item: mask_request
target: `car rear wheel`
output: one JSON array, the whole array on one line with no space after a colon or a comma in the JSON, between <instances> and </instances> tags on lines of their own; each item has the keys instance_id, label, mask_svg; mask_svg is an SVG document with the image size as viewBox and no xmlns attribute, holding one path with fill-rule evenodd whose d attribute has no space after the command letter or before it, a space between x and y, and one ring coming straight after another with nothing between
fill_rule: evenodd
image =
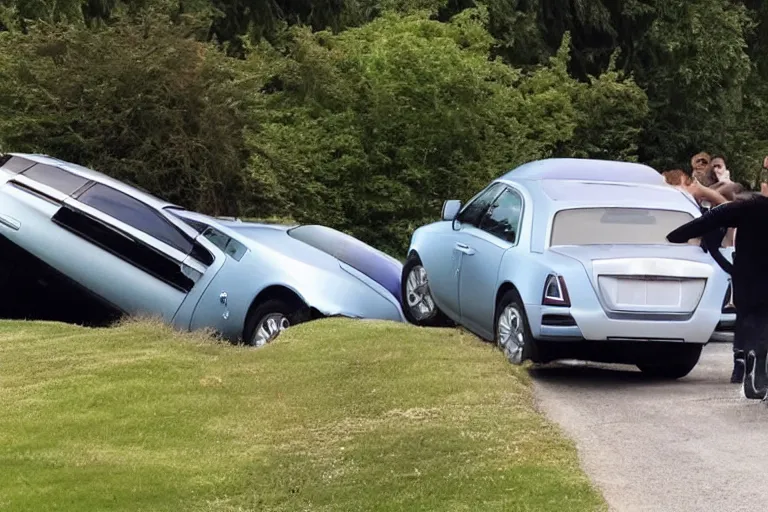
<instances>
[{"instance_id":1,"label":"car rear wheel","mask_svg":"<svg viewBox=\"0 0 768 512\"><path fill-rule=\"evenodd\" d=\"M495 339L497 347L503 351L510 363L518 365L523 363L527 359L531 359L536 346L532 336L522 300L516 290L508 290L501 298L496 308L495 329Z\"/></svg>"},{"instance_id":2,"label":"car rear wheel","mask_svg":"<svg viewBox=\"0 0 768 512\"><path fill-rule=\"evenodd\" d=\"M698 362L704 345L696 344L686 344L676 348L672 354L666 356L664 361L650 363L646 362L637 364L637 367L645 374L651 377L668 380L674 380L682 378L686 376L694 369Z\"/></svg>"},{"instance_id":3,"label":"car rear wheel","mask_svg":"<svg viewBox=\"0 0 768 512\"><path fill-rule=\"evenodd\" d=\"M308 312L303 309L297 310L280 300L270 299L252 309L247 318L244 331L244 341L246 345L259 347L272 342L287 328L309 320Z\"/></svg>"},{"instance_id":4,"label":"car rear wheel","mask_svg":"<svg viewBox=\"0 0 768 512\"><path fill-rule=\"evenodd\" d=\"M407 258L403 268L401 283L402 306L404 315L410 323L421 326L441 327L448 326L452 324L448 318L437 306L431 293L426 271L420 259L415 253Z\"/></svg>"}]
</instances>

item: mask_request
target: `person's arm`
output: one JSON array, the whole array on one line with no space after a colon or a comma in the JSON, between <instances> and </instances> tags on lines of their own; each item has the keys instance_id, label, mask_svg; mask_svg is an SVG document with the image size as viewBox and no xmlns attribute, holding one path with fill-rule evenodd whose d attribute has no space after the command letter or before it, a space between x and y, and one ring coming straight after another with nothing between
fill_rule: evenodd
<instances>
[{"instance_id":1,"label":"person's arm","mask_svg":"<svg viewBox=\"0 0 768 512\"><path fill-rule=\"evenodd\" d=\"M705 187L696 181L693 190L693 194L700 204L703 200L707 200L714 206L720 205L729 201L718 191L709 187Z\"/></svg>"},{"instance_id":2,"label":"person's arm","mask_svg":"<svg viewBox=\"0 0 768 512\"><path fill-rule=\"evenodd\" d=\"M721 252L719 249L721 245L723 237L723 230L717 229L719 230L711 231L703 236L703 247L705 252L709 252L712 257L715 261L727 274L732 275L733 273L733 266Z\"/></svg>"},{"instance_id":3,"label":"person's arm","mask_svg":"<svg viewBox=\"0 0 768 512\"><path fill-rule=\"evenodd\" d=\"M739 202L728 202L715 207L702 215L675 229L667 235L667 240L673 243L684 243L693 238L701 237L705 234L716 230L720 228L737 227L738 221L745 209L750 208L751 201L741 201Z\"/></svg>"}]
</instances>

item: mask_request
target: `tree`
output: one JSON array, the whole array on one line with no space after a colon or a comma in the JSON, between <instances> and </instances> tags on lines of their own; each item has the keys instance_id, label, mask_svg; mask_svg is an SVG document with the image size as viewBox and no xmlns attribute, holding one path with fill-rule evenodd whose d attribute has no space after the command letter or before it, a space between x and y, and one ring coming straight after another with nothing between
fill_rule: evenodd
<instances>
[{"instance_id":1,"label":"tree","mask_svg":"<svg viewBox=\"0 0 768 512\"><path fill-rule=\"evenodd\" d=\"M31 27L29 35L0 33L0 149L46 153L95 168L115 177L129 181L180 205L224 215L237 213L239 194L243 188L242 171L246 156L242 133L245 121L237 103L241 93L235 81L235 70L216 49L183 36L191 31L189 26L171 24L167 18L156 15L146 17L143 24L119 22L112 26L90 31L41 24Z\"/></svg>"},{"instance_id":2,"label":"tree","mask_svg":"<svg viewBox=\"0 0 768 512\"><path fill-rule=\"evenodd\" d=\"M248 59L254 75L261 75L262 90L253 98L258 127L249 137L252 154L251 168L257 182L277 184L273 195L284 198L280 208L288 206L297 220L324 223L343 229L396 253L402 251L414 226L435 219L445 198L467 199L495 176L527 161L552 155L579 134L584 137L600 120L594 117L594 109L604 113L617 96L628 103L622 120L637 123L645 113L645 97L636 85L615 73L590 84L579 84L567 75L568 39L552 61L528 74L488 58L494 41L486 29L487 10L466 10L446 24L429 19L429 13L407 15L388 14L364 26L335 35L328 32L313 33L306 29L292 29L290 43L277 51L264 45ZM632 127L605 135L606 148L589 148L600 153L630 156L637 130ZM256 215L272 215L271 202L253 202ZM589 107L593 118L577 109Z\"/></svg>"}]
</instances>

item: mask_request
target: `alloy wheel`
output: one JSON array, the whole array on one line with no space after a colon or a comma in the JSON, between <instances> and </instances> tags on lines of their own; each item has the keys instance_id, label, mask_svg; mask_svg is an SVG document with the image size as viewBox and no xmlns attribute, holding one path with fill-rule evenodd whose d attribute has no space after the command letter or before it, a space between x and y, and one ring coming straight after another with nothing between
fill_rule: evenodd
<instances>
[{"instance_id":1,"label":"alloy wheel","mask_svg":"<svg viewBox=\"0 0 768 512\"><path fill-rule=\"evenodd\" d=\"M523 359L523 352L525 345L525 338L524 317L516 304L508 304L502 311L499 317L497 329L497 344L503 351L508 360L514 364L521 364Z\"/></svg>"},{"instance_id":2,"label":"alloy wheel","mask_svg":"<svg viewBox=\"0 0 768 512\"><path fill-rule=\"evenodd\" d=\"M290 326L288 319L282 313L270 313L272 314L265 315L258 324L254 332L251 345L256 346L262 346L274 340L279 334Z\"/></svg>"},{"instance_id":3,"label":"alloy wheel","mask_svg":"<svg viewBox=\"0 0 768 512\"><path fill-rule=\"evenodd\" d=\"M415 319L419 321L427 319L434 315L436 311L436 306L429 289L428 281L426 271L422 265L416 265L411 269L406 282L406 300L410 313Z\"/></svg>"}]
</instances>

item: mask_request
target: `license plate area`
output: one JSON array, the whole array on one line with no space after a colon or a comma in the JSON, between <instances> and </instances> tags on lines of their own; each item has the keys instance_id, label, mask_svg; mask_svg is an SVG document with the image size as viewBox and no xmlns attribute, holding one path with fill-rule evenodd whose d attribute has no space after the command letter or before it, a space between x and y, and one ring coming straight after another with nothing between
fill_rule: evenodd
<instances>
[{"instance_id":1,"label":"license plate area","mask_svg":"<svg viewBox=\"0 0 768 512\"><path fill-rule=\"evenodd\" d=\"M608 310L627 312L689 314L695 310L703 294L706 282L706 278L689 278L646 276L609 275L599 275L598 280L601 297Z\"/></svg>"}]
</instances>

